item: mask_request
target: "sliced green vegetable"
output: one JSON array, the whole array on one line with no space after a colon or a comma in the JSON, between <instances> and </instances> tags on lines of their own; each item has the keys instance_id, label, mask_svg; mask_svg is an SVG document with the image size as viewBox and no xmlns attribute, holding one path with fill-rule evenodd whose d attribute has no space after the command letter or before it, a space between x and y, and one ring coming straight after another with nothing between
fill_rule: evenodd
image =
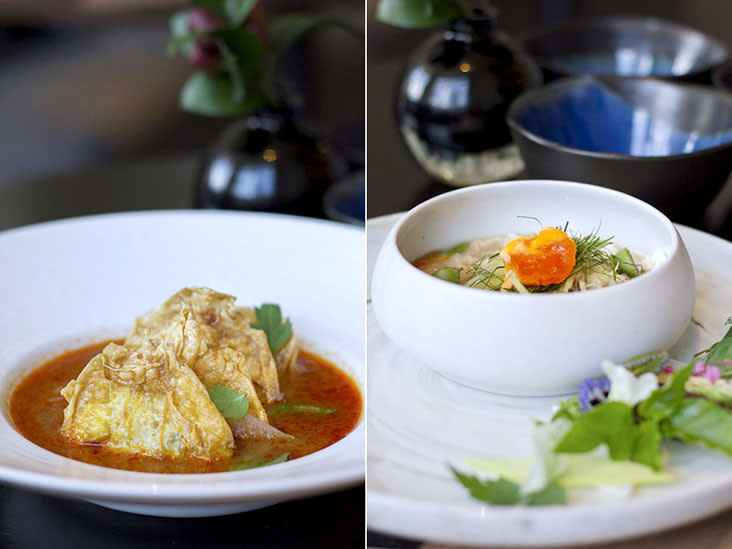
<instances>
[{"instance_id":1,"label":"sliced green vegetable","mask_svg":"<svg viewBox=\"0 0 732 549\"><path fill-rule=\"evenodd\" d=\"M289 458L289 451L276 457L271 460L262 463L250 462L241 462L231 466L229 470L231 471L244 470L267 466L286 462Z\"/></svg>"},{"instance_id":2,"label":"sliced green vegetable","mask_svg":"<svg viewBox=\"0 0 732 549\"><path fill-rule=\"evenodd\" d=\"M637 277L639 274L638 268L633 259L628 249L624 247L613 256L617 263L617 270L631 278Z\"/></svg>"},{"instance_id":3,"label":"sliced green vegetable","mask_svg":"<svg viewBox=\"0 0 732 549\"><path fill-rule=\"evenodd\" d=\"M605 485L649 485L667 483L674 481L673 475L665 471L655 471L645 465L630 461L614 461L599 457L579 454L570 456L566 468L562 474L554 480L557 484L565 488L589 488ZM477 470L520 484L527 478L532 466L532 459L528 458L514 459L486 459L472 458L465 461L469 466Z\"/></svg>"},{"instance_id":4,"label":"sliced green vegetable","mask_svg":"<svg viewBox=\"0 0 732 549\"><path fill-rule=\"evenodd\" d=\"M287 404L279 404L269 411L271 414L292 413L319 415L329 415L335 413L336 409L332 409L309 405Z\"/></svg>"},{"instance_id":5,"label":"sliced green vegetable","mask_svg":"<svg viewBox=\"0 0 732 549\"><path fill-rule=\"evenodd\" d=\"M263 330L266 333L269 346L273 355L289 340L292 334L292 327L288 318L283 321L279 305L273 304L264 304L259 308L255 308L257 322L250 325L254 328Z\"/></svg>"},{"instance_id":6,"label":"sliced green vegetable","mask_svg":"<svg viewBox=\"0 0 732 549\"><path fill-rule=\"evenodd\" d=\"M456 268L452 267L447 267L437 270L433 275L433 276L442 280L453 283L458 284L460 283L460 270Z\"/></svg>"},{"instance_id":7,"label":"sliced green vegetable","mask_svg":"<svg viewBox=\"0 0 732 549\"><path fill-rule=\"evenodd\" d=\"M691 394L701 396L716 403L726 406L732 406L732 383L726 382L719 382L711 383L709 379L703 377L693 376L688 379L685 385L686 391Z\"/></svg>"},{"instance_id":8,"label":"sliced green vegetable","mask_svg":"<svg viewBox=\"0 0 732 549\"><path fill-rule=\"evenodd\" d=\"M444 254L449 256L453 255L457 253L462 253L466 251L469 246L470 242L468 241L459 244L445 251Z\"/></svg>"},{"instance_id":9,"label":"sliced green vegetable","mask_svg":"<svg viewBox=\"0 0 732 549\"><path fill-rule=\"evenodd\" d=\"M625 367L635 375L639 376L647 372L658 373L666 363L668 360L669 356L667 352L663 351L664 352L650 352L635 356L627 360L622 363Z\"/></svg>"},{"instance_id":10,"label":"sliced green vegetable","mask_svg":"<svg viewBox=\"0 0 732 549\"><path fill-rule=\"evenodd\" d=\"M235 390L224 386L213 386L208 389L209 397L223 416L228 419L238 419L246 415L249 405L246 393L242 394Z\"/></svg>"},{"instance_id":11,"label":"sliced green vegetable","mask_svg":"<svg viewBox=\"0 0 732 549\"><path fill-rule=\"evenodd\" d=\"M634 422L633 410L629 405L622 402L604 402L578 417L569 431L554 450L559 453L583 453L589 451L604 443L609 448L611 459L619 461L630 459L634 448L637 428Z\"/></svg>"},{"instance_id":12,"label":"sliced green vegetable","mask_svg":"<svg viewBox=\"0 0 732 549\"><path fill-rule=\"evenodd\" d=\"M719 449L732 456L732 414L713 402L700 398L688 397L682 401L676 414L667 421L670 429L666 432L688 443L699 443L709 447Z\"/></svg>"}]
</instances>

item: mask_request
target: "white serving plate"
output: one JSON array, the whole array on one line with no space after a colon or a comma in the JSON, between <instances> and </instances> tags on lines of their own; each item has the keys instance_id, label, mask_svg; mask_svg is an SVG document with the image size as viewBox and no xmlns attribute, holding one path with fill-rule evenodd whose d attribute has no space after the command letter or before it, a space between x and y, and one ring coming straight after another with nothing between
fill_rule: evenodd
<instances>
[{"instance_id":1,"label":"white serving plate","mask_svg":"<svg viewBox=\"0 0 732 549\"><path fill-rule=\"evenodd\" d=\"M472 499L451 474L446 465L470 457L525 457L531 455L530 437L531 418L547 418L558 398L509 397L493 395L453 383L398 350L382 332L368 306L368 449L367 494L369 527L382 532L432 542L468 545L544 545L596 543L633 537L679 526L732 506L732 460L719 452L669 443L670 468L678 480L668 485L639 489L627 500L612 493L589 492L566 507L493 507ZM721 338L727 327L723 325L732 312L732 244L694 229L678 227L692 259L698 286L694 317L704 328L692 323L670 352L676 359L689 360L694 352ZM383 239L402 214L397 214L367 221L369 278Z\"/></svg>"},{"instance_id":2,"label":"white serving plate","mask_svg":"<svg viewBox=\"0 0 732 549\"><path fill-rule=\"evenodd\" d=\"M364 393L364 231L332 222L269 214L202 211L170 211L103 215L39 224L0 233L0 396L0 481L60 496L88 499L105 506L136 513L161 516L209 516L238 512L347 487L364 481L364 420L344 439L316 453L286 463L245 471L196 475L171 475L128 472L86 464L56 455L29 442L12 427L8 411L9 391L22 374L63 350L125 334L138 315L159 304L182 287L200 285L235 295L241 305L257 305L264 302L279 303L305 348L327 357L353 376Z\"/></svg>"}]
</instances>

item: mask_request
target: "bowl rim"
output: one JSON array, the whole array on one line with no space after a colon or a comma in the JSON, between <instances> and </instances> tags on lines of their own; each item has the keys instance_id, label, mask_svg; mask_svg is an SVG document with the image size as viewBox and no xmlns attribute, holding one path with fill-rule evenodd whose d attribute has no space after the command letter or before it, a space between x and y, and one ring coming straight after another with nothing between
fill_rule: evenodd
<instances>
[{"instance_id":1,"label":"bowl rim","mask_svg":"<svg viewBox=\"0 0 732 549\"><path fill-rule=\"evenodd\" d=\"M566 31L587 29L600 26L611 27L618 27L630 24L642 29L663 28L681 35L685 34L697 37L713 47L719 53L719 57L716 61L699 66L691 71L680 74L667 74L648 76L668 80L677 80L692 79L712 70L730 59L730 50L724 42L711 35L691 27L663 18L651 16L617 15L593 16L574 18L570 20L531 28L518 34L518 40L524 49L535 61L540 67L548 69L556 73L573 76L588 74L587 71L581 71L570 69L563 64L534 52L530 45L531 42L541 40L553 35L560 35ZM622 76L612 72L592 72L593 76L618 76L622 78L637 78L643 76L637 75Z\"/></svg>"},{"instance_id":2,"label":"bowl rim","mask_svg":"<svg viewBox=\"0 0 732 549\"><path fill-rule=\"evenodd\" d=\"M616 285L585 292L551 293L531 294L532 298L526 302L538 302L552 300L588 299L587 296L607 295L611 292L627 291L628 286L638 287L639 283L646 285L653 284L663 271L668 270L672 259L683 249L683 244L677 230L669 218L660 211L644 201L625 193L604 187L579 182L549 179L527 179L523 180L502 181L466 187L444 193L419 204L405 213L395 224L386 239L384 245L393 246L400 264L409 268L408 272L420 278L428 284L433 283L438 285L434 288L473 299L489 300L498 299L526 299L525 295L517 293L488 291L447 282L430 275L416 267L406 258L397 245L398 236L409 219L437 203L448 200L457 195L488 191L492 188L522 187L530 185L545 184L576 190L584 190L602 195L615 197L626 201L643 210L662 225L671 238L671 247L665 259L646 274Z\"/></svg>"},{"instance_id":3,"label":"bowl rim","mask_svg":"<svg viewBox=\"0 0 732 549\"><path fill-rule=\"evenodd\" d=\"M732 139L721 144L691 152L652 156L646 156L618 153L591 151L561 144L541 136L527 129L517 121L516 116L517 112L533 99L540 98L549 93L558 91L566 91L588 81L597 82L601 85L606 82L612 82L625 83L629 82L642 83L650 83L651 85L681 88L717 96L730 103L732 110L732 95L714 87L695 84L672 82L658 78L646 77L627 77L611 76L579 75L560 79L535 89L529 90L521 94L510 104L506 116L506 122L513 131L533 142L553 149L581 156L587 157L628 161L639 161L643 162L654 161L680 160L710 155L732 146Z\"/></svg>"}]
</instances>

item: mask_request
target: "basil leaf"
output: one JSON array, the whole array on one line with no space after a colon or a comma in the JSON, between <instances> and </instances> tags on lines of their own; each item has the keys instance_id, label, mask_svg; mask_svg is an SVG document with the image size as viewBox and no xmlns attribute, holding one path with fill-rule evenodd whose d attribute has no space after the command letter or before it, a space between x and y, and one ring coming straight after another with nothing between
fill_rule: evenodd
<instances>
[{"instance_id":1,"label":"basil leaf","mask_svg":"<svg viewBox=\"0 0 732 549\"><path fill-rule=\"evenodd\" d=\"M654 391L648 398L638 404L638 413L641 417L658 421L668 418L675 414L683 399L686 394L684 386L692 372L692 366L689 365L674 373L671 383Z\"/></svg>"},{"instance_id":2,"label":"basil leaf","mask_svg":"<svg viewBox=\"0 0 732 549\"><path fill-rule=\"evenodd\" d=\"M662 464L662 460L659 447L662 437L658 422L648 420L641 423L638 427L637 435L632 457L632 460L650 467L655 471L660 471Z\"/></svg>"},{"instance_id":3,"label":"basil leaf","mask_svg":"<svg viewBox=\"0 0 732 549\"><path fill-rule=\"evenodd\" d=\"M257 322L252 324L251 327L263 330L267 336L268 344L273 355L289 340L292 334L292 327L288 318L283 323L280 306L273 304L264 304L259 308L255 308Z\"/></svg>"},{"instance_id":4,"label":"basil leaf","mask_svg":"<svg viewBox=\"0 0 732 549\"><path fill-rule=\"evenodd\" d=\"M711 448L719 449L732 456L732 415L726 410L714 403L704 399L691 397L683 400L676 414L668 420L670 428L667 432L687 443L700 443Z\"/></svg>"},{"instance_id":5,"label":"basil leaf","mask_svg":"<svg viewBox=\"0 0 732 549\"><path fill-rule=\"evenodd\" d=\"M318 415L329 415L335 413L335 409L324 408L311 405L287 404L279 404L269 411L271 414L290 413L300 413Z\"/></svg>"},{"instance_id":6,"label":"basil leaf","mask_svg":"<svg viewBox=\"0 0 732 549\"><path fill-rule=\"evenodd\" d=\"M530 506L545 505L557 505L566 504L566 492L564 488L560 486L555 482L547 484L542 490L526 495L525 504Z\"/></svg>"},{"instance_id":7,"label":"basil leaf","mask_svg":"<svg viewBox=\"0 0 732 549\"><path fill-rule=\"evenodd\" d=\"M722 339L716 343L710 348L710 352L704 361L708 364L720 366L732 366L732 328L730 328Z\"/></svg>"},{"instance_id":8,"label":"basil leaf","mask_svg":"<svg viewBox=\"0 0 732 549\"><path fill-rule=\"evenodd\" d=\"M448 22L466 14L467 10L460 2L453 0L381 0L378 5L376 16L381 22L402 28L426 28Z\"/></svg>"},{"instance_id":9,"label":"basil leaf","mask_svg":"<svg viewBox=\"0 0 732 549\"><path fill-rule=\"evenodd\" d=\"M246 393L242 394L235 390L225 386L213 386L208 389L209 396L225 419L238 419L246 415L249 405Z\"/></svg>"},{"instance_id":10,"label":"basil leaf","mask_svg":"<svg viewBox=\"0 0 732 549\"><path fill-rule=\"evenodd\" d=\"M498 505L514 505L520 502L521 498L519 485L513 482L500 478L496 480L481 480L474 476L461 473L453 468L451 468L452 472L469 492L471 496L479 500Z\"/></svg>"},{"instance_id":11,"label":"basil leaf","mask_svg":"<svg viewBox=\"0 0 732 549\"><path fill-rule=\"evenodd\" d=\"M629 459L632 454L635 442L637 428L634 423L633 410L629 405L622 402L605 402L578 417L569 431L556 447L554 451L558 453L582 453L590 451L603 443L607 444L612 459L617 461Z\"/></svg>"}]
</instances>

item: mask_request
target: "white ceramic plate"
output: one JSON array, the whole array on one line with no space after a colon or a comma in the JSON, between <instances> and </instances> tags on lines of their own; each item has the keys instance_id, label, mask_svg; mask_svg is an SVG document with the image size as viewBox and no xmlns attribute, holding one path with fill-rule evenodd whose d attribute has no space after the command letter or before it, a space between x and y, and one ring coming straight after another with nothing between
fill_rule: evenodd
<instances>
[{"instance_id":1,"label":"white ceramic plate","mask_svg":"<svg viewBox=\"0 0 732 549\"><path fill-rule=\"evenodd\" d=\"M364 231L336 223L285 216L251 213L178 211L104 215L42 224L0 233L0 393L3 407L0 416L0 481L53 494L84 498L107 506L137 513L165 516L204 516L232 513L338 489L362 482L364 475L364 421L350 434L330 447L291 462L246 471L197 475L170 475L127 472L77 462L43 450L21 436L10 424L7 404L10 387L21 374L63 350L125 334L136 316L159 304L182 287L200 285L235 295L242 306L271 302L280 304L305 347L330 359L353 376L363 391L364 367Z\"/></svg>"},{"instance_id":2,"label":"white ceramic plate","mask_svg":"<svg viewBox=\"0 0 732 549\"><path fill-rule=\"evenodd\" d=\"M396 349L380 329L368 307L368 451L367 494L369 527L386 533L435 542L469 545L543 545L596 543L646 534L694 521L732 505L732 460L719 452L669 443L670 469L678 479L673 484L637 490L630 499L619 498L614 492L588 492L566 507L509 507L489 506L472 499L447 470L447 462L459 462L468 457L529 457L531 419L548 417L557 398L523 398L492 395L452 383ZM694 316L704 329L692 323L670 353L677 358L688 361L693 353L721 337L726 330L725 321L732 313L732 243L689 228L678 227L695 267L697 298ZM381 244L400 214L370 220L367 224L369 277ZM659 314L663 314L663 307L673 307L673 295L660 307ZM490 349L486 348L486 360L490 360Z\"/></svg>"}]
</instances>

